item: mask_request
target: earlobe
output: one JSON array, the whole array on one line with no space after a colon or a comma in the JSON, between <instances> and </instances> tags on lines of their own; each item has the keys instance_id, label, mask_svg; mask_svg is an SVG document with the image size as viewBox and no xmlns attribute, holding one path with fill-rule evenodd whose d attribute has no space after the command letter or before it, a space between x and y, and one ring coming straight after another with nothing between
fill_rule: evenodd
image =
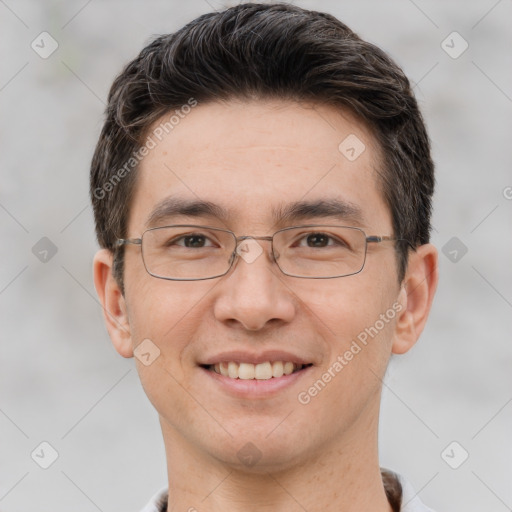
<instances>
[{"instance_id":1,"label":"earlobe","mask_svg":"<svg viewBox=\"0 0 512 512\"><path fill-rule=\"evenodd\" d=\"M399 302L402 307L396 323L392 352L396 354L402 354L408 351L417 341L424 327L430 311L438 280L438 256L437 249L431 244L424 244L410 254L407 271L399 295Z\"/></svg>"},{"instance_id":2,"label":"earlobe","mask_svg":"<svg viewBox=\"0 0 512 512\"><path fill-rule=\"evenodd\" d=\"M104 317L107 329L113 344L118 353L124 357L133 357L133 347L128 316L124 297L117 282L112 274L113 256L112 252L106 249L101 249L95 254L93 265L94 283L98 296L103 308Z\"/></svg>"}]
</instances>

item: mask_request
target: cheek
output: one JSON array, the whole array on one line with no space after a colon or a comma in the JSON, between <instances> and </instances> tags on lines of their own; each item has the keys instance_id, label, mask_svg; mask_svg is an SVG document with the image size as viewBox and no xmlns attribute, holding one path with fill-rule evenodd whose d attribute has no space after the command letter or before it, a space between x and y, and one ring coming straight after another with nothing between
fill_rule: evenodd
<instances>
[{"instance_id":1,"label":"cheek","mask_svg":"<svg viewBox=\"0 0 512 512\"><path fill-rule=\"evenodd\" d=\"M143 275L138 284L127 289L127 305L132 341L137 356L137 346L145 340L149 340L158 356L151 366L160 367L163 373L160 377L153 377L154 372L147 372L141 360L137 359L137 364L142 383L149 395L150 388L155 382L155 388L162 385L161 378L167 381L170 377L166 372L171 373L176 380L181 382L194 363L188 352L198 328L204 320L205 313L203 304L208 295L208 290L198 286L197 283L178 283L154 278L148 275L147 280Z\"/></svg>"},{"instance_id":2,"label":"cheek","mask_svg":"<svg viewBox=\"0 0 512 512\"><path fill-rule=\"evenodd\" d=\"M178 424L188 417L190 406L187 393L183 390L183 383L188 381L190 372L195 369L193 358L189 356L189 348L204 314L201 300L207 292L192 291L187 283L174 283L149 277L153 282L139 282L136 292L131 294L128 306L131 334L134 345L151 342L149 351L157 355L149 365L145 364L144 357L137 357L137 349L135 353L135 361L141 383L148 398L158 412L172 410L173 423Z\"/></svg>"},{"instance_id":3,"label":"cheek","mask_svg":"<svg viewBox=\"0 0 512 512\"><path fill-rule=\"evenodd\" d=\"M308 322L313 322L324 335L325 339L330 339L332 345L341 349L346 346L347 341L354 339L367 328L371 327L392 305L398 294L398 287L391 286L391 278L378 274L373 276L365 269L362 273L338 279L311 282L305 280L292 283L288 285L301 305L302 313L309 318Z\"/></svg>"},{"instance_id":4,"label":"cheek","mask_svg":"<svg viewBox=\"0 0 512 512\"><path fill-rule=\"evenodd\" d=\"M369 404L378 404L378 398L390 356L396 312L385 297L365 296L365 300L352 298L353 294L343 297L338 294L337 301L330 297L328 310L319 308L315 313L320 317L316 324L321 331L328 357L301 395L301 404L309 400L310 415L323 419L324 424L331 425L333 430L342 429L351 424L362 414Z\"/></svg>"},{"instance_id":5,"label":"cheek","mask_svg":"<svg viewBox=\"0 0 512 512\"><path fill-rule=\"evenodd\" d=\"M127 261L127 270L129 265L129 272L125 272L126 296L132 338L135 345L147 337L167 351L170 342L182 340L182 336L176 334L181 330L187 330L201 306L201 300L207 291L195 283L170 281L157 278L149 275L144 268L140 254L138 258Z\"/></svg>"},{"instance_id":6,"label":"cheek","mask_svg":"<svg viewBox=\"0 0 512 512\"><path fill-rule=\"evenodd\" d=\"M328 387L336 393L340 392L344 400L351 401L351 397L372 391L385 372L390 355L396 317L396 310L393 305L398 293L389 278L382 282L382 277L362 273L337 280L325 281L307 289L294 288L294 292L306 306L302 309L308 317L308 323L314 325L323 346L319 349L327 355L322 364L322 371L327 373L324 380L335 383ZM347 389L352 390L350 394L345 394Z\"/></svg>"}]
</instances>

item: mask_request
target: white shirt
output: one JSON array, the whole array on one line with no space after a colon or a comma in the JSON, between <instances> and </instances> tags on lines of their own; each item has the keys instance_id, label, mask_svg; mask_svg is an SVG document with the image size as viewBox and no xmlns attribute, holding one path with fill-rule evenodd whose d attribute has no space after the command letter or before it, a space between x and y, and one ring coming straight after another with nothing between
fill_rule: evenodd
<instances>
[{"instance_id":1,"label":"white shirt","mask_svg":"<svg viewBox=\"0 0 512 512\"><path fill-rule=\"evenodd\" d=\"M408 481L403 477L399 475L396 475L402 487L402 504L400 512L435 512L423 504ZM167 488L162 489L152 497L150 501L140 512L166 512L167 504L168 492Z\"/></svg>"}]
</instances>

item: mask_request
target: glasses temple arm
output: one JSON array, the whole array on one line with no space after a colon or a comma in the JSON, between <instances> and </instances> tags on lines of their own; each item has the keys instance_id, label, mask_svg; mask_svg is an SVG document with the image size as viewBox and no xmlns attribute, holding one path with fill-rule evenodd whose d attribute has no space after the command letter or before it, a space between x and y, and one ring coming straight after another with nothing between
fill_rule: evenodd
<instances>
[{"instance_id":1,"label":"glasses temple arm","mask_svg":"<svg viewBox=\"0 0 512 512\"><path fill-rule=\"evenodd\" d=\"M140 238L134 238L130 239L119 239L114 243L114 247L118 247L129 244L140 245L142 244L142 239Z\"/></svg>"},{"instance_id":2,"label":"glasses temple arm","mask_svg":"<svg viewBox=\"0 0 512 512\"><path fill-rule=\"evenodd\" d=\"M415 251L415 247L409 240L402 238L385 235L381 236L373 235L371 236L367 236L366 239L367 243L378 243L386 241L400 241L405 242Z\"/></svg>"}]
</instances>

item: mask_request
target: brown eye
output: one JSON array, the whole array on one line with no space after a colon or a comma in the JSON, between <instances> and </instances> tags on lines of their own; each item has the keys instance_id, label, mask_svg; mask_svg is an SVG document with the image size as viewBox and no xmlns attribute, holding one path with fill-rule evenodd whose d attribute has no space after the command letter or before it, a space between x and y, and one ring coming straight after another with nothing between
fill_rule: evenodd
<instances>
[{"instance_id":1,"label":"brown eye","mask_svg":"<svg viewBox=\"0 0 512 512\"><path fill-rule=\"evenodd\" d=\"M323 233L315 233L307 236L307 243L309 247L324 247L328 245L329 245L329 239L330 237Z\"/></svg>"},{"instance_id":2,"label":"brown eye","mask_svg":"<svg viewBox=\"0 0 512 512\"><path fill-rule=\"evenodd\" d=\"M183 237L185 247L204 247L204 245L207 239L204 236L200 235L190 235L192 236Z\"/></svg>"}]
</instances>

